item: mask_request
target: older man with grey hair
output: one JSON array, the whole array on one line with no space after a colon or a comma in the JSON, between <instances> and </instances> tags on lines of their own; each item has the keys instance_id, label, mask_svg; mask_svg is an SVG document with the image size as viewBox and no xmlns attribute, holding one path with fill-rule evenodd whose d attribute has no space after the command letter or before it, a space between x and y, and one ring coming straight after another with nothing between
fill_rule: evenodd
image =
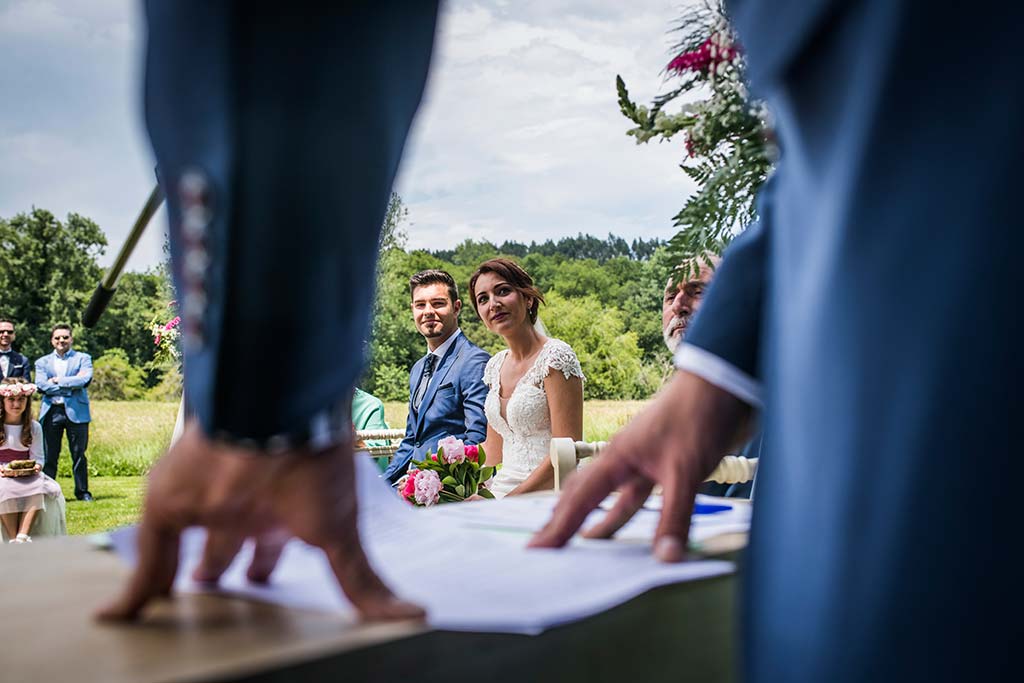
<instances>
[{"instance_id":1,"label":"older man with grey hair","mask_svg":"<svg viewBox=\"0 0 1024 683\"><path fill-rule=\"evenodd\" d=\"M685 268L686 273L682 279L678 279L675 272L669 277L664 291L662 312L663 328L663 338L667 348L674 356L679 348L693 319L700 308L705 291L711 282L721 257L711 252L696 256L693 261L679 265L677 270ZM722 484L710 482L704 484L699 492L710 495L747 498L752 496L754 480L740 484ZM758 458L763 448L763 436L759 433L737 454L750 458Z\"/></svg>"}]
</instances>

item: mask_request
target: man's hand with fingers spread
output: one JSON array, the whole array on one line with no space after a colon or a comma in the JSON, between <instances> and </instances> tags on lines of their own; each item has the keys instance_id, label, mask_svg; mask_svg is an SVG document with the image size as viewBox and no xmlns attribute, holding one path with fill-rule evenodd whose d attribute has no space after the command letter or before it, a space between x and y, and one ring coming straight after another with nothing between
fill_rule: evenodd
<instances>
[{"instance_id":1,"label":"man's hand with fingers spread","mask_svg":"<svg viewBox=\"0 0 1024 683\"><path fill-rule=\"evenodd\" d=\"M699 487L725 454L742 442L746 434L750 415L749 406L727 392L690 373L678 372L649 407L613 438L609 445L593 463L568 482L549 522L530 542L531 547L562 547L579 528L587 516L611 491L620 490L618 500L602 521L587 531L585 535L592 538L609 538L640 509L656 483L661 484L664 494L663 508L654 541L654 552L661 561L672 562L684 559L694 498Z\"/></svg>"},{"instance_id":2,"label":"man's hand with fingers spread","mask_svg":"<svg viewBox=\"0 0 1024 683\"><path fill-rule=\"evenodd\" d=\"M256 547L248 572L249 580L267 582L290 535L311 544L323 548L345 594L365 619L398 619L423 617L423 609L397 598L370 567L358 535L354 464L351 441L320 453L297 451L269 456L208 440L193 422L181 438L151 470L142 520L138 532L138 556L136 570L122 594L98 613L104 619L133 619L152 598L170 594L177 570L180 535L189 525L206 527L208 535L203 557L192 578L215 584L231 562L247 537L256 539Z\"/></svg>"}]
</instances>

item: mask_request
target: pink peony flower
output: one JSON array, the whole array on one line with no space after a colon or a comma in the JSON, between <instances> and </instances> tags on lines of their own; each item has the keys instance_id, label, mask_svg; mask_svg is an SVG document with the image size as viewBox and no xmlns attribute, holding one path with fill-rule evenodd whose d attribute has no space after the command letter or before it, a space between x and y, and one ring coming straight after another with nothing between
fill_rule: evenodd
<instances>
[{"instance_id":1,"label":"pink peony flower","mask_svg":"<svg viewBox=\"0 0 1024 683\"><path fill-rule=\"evenodd\" d=\"M155 345L159 345L163 336L159 333L158 332L155 338Z\"/></svg>"},{"instance_id":2,"label":"pink peony flower","mask_svg":"<svg viewBox=\"0 0 1024 683\"><path fill-rule=\"evenodd\" d=\"M716 34L708 38L694 51L683 53L674 58L667 66L667 70L681 73L686 71L703 72L715 67L720 63L732 61L740 53L739 46L728 42L728 36Z\"/></svg>"},{"instance_id":3,"label":"pink peony flower","mask_svg":"<svg viewBox=\"0 0 1024 683\"><path fill-rule=\"evenodd\" d=\"M179 324L181 320L180 316L176 316L176 317L166 323L164 327L165 330L170 330L175 328Z\"/></svg>"},{"instance_id":4,"label":"pink peony flower","mask_svg":"<svg viewBox=\"0 0 1024 683\"><path fill-rule=\"evenodd\" d=\"M473 462L477 462L479 455L478 450L479 450L477 445L466 445L464 450L466 458Z\"/></svg>"},{"instance_id":5,"label":"pink peony flower","mask_svg":"<svg viewBox=\"0 0 1024 683\"><path fill-rule=\"evenodd\" d=\"M414 495L416 503L429 507L439 501L439 494L443 487L439 476L437 472L430 470L425 470L419 472L415 479L415 491Z\"/></svg>"},{"instance_id":6,"label":"pink peony flower","mask_svg":"<svg viewBox=\"0 0 1024 683\"><path fill-rule=\"evenodd\" d=\"M443 456L446 463L450 464L461 463L466 459L464 442L452 436L449 436L442 439L438 442L439 451L443 449Z\"/></svg>"},{"instance_id":7,"label":"pink peony flower","mask_svg":"<svg viewBox=\"0 0 1024 683\"><path fill-rule=\"evenodd\" d=\"M413 496L415 492L415 483L419 470L410 470L408 474L404 475L398 482L397 487L402 496L408 498Z\"/></svg>"}]
</instances>

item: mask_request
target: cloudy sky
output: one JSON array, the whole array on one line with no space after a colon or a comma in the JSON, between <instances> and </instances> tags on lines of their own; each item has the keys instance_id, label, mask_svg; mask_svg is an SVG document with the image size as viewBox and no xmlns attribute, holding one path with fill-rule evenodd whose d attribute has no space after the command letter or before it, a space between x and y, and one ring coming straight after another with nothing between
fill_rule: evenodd
<instances>
[{"instance_id":1,"label":"cloudy sky","mask_svg":"<svg viewBox=\"0 0 1024 683\"><path fill-rule=\"evenodd\" d=\"M466 238L530 241L583 233L666 238L672 234L671 219L692 187L676 166L682 158L681 143L637 145L625 133L630 123L619 114L613 80L621 73L634 97L645 103L660 90L662 68L669 59L669 26L678 13L679 0L493 0L489 2L449 0L443 7L430 82L395 186L410 209L409 246L452 247ZM73 210L97 220L111 241L105 261L111 260L153 184L153 162L140 115L141 54L145 33L137 0L0 0L0 218L38 206L62 216ZM161 258L162 231L152 228L128 267L142 270Z\"/></svg>"}]
</instances>

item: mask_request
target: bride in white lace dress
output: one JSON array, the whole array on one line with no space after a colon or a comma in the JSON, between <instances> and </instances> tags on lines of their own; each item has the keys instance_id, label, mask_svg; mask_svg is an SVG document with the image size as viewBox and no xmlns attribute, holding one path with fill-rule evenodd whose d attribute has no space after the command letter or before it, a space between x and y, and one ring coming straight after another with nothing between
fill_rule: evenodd
<instances>
[{"instance_id":1,"label":"bride in white lace dress","mask_svg":"<svg viewBox=\"0 0 1024 683\"><path fill-rule=\"evenodd\" d=\"M582 440L583 390L584 377L579 361L570 346L561 340L545 337L535 326L538 309L543 297L528 274L518 265L508 259L493 259L480 265L470 279L471 302L487 328L503 337L508 347L494 355L485 368L484 382L490 388L484 405L489 427L484 445L488 464L503 463L491 486L491 490L497 497L553 488L554 475L548 455L551 437L569 437Z\"/></svg>"}]
</instances>

